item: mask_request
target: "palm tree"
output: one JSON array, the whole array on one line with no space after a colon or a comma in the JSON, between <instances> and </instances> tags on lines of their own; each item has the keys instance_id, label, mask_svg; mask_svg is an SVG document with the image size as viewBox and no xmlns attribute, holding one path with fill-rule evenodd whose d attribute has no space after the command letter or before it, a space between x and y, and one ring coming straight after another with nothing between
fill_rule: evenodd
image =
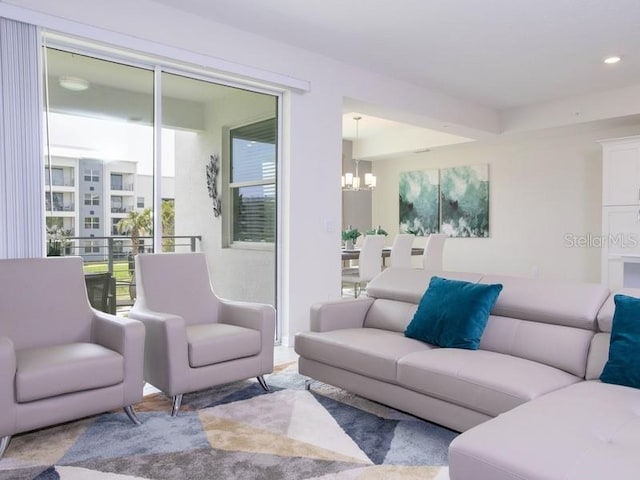
<instances>
[{"instance_id":1,"label":"palm tree","mask_svg":"<svg viewBox=\"0 0 640 480\"><path fill-rule=\"evenodd\" d=\"M150 233L152 226L150 209L146 208L142 212L138 211L133 211L129 212L128 216L120 220L116 225L118 233L123 234L129 234L131 237L133 256L140 252L140 237Z\"/></svg>"},{"instance_id":2,"label":"palm tree","mask_svg":"<svg viewBox=\"0 0 640 480\"><path fill-rule=\"evenodd\" d=\"M162 199L161 212L162 234L165 237L173 237L175 234L175 216L174 201L171 199ZM162 250L165 252L170 252L174 251L175 239L171 238L164 238L162 241Z\"/></svg>"}]
</instances>

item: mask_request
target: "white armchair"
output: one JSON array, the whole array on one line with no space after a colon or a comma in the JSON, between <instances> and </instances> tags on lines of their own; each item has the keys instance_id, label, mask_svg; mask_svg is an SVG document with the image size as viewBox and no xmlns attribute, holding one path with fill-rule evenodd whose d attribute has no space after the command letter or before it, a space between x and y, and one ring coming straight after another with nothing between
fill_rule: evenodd
<instances>
[{"instance_id":1,"label":"white armchair","mask_svg":"<svg viewBox=\"0 0 640 480\"><path fill-rule=\"evenodd\" d=\"M131 407L143 399L143 369L144 327L140 322L107 314L91 308L87 295L81 257L56 257L50 258L0 260L0 374L0 458L8 446L11 435L123 407L133 423L140 423Z\"/></svg>"},{"instance_id":2,"label":"white armchair","mask_svg":"<svg viewBox=\"0 0 640 480\"><path fill-rule=\"evenodd\" d=\"M136 256L137 299L128 316L143 322L146 327L146 337L144 374L145 380L173 398L172 417L178 414L183 394L256 376L264 390L269 390L263 375L273 372L273 357L275 334L275 310L271 305L231 301L219 298L214 292L211 285L205 257L203 253L140 254Z\"/></svg>"}]
</instances>

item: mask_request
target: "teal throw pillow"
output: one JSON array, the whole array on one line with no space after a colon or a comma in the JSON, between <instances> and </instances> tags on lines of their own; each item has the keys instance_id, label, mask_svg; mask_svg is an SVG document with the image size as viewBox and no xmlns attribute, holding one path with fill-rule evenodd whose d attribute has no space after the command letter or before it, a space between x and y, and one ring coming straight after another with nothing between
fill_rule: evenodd
<instances>
[{"instance_id":1,"label":"teal throw pillow","mask_svg":"<svg viewBox=\"0 0 640 480\"><path fill-rule=\"evenodd\" d=\"M608 360L600 377L602 382L640 388L640 299L619 294L614 296L615 309L612 326Z\"/></svg>"},{"instance_id":2,"label":"teal throw pillow","mask_svg":"<svg viewBox=\"0 0 640 480\"><path fill-rule=\"evenodd\" d=\"M491 311L503 287L501 284L485 284L446 279L435 276L430 279L429 285L420 302L415 315L405 331L405 336L443 347L477 350Z\"/></svg>"}]
</instances>

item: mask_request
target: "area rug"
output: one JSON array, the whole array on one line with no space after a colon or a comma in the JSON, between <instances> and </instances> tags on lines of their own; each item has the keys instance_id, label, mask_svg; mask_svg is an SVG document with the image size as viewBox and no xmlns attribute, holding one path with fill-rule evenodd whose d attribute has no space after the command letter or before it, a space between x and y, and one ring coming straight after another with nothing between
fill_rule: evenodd
<instances>
[{"instance_id":1,"label":"area rug","mask_svg":"<svg viewBox=\"0 0 640 480\"><path fill-rule=\"evenodd\" d=\"M457 433L316 381L309 392L304 389L304 378L297 373L297 364L293 363L266 377L271 389L270 393L264 392L255 380L248 380L184 396L183 405L178 417L170 417L170 401L160 393L146 396L136 408L143 425L133 426L122 411L103 414L14 437L0 464L0 480L126 480L139 479L172 480L246 479L265 480L319 479L326 480L391 479L448 479L447 448Z\"/></svg>"}]
</instances>

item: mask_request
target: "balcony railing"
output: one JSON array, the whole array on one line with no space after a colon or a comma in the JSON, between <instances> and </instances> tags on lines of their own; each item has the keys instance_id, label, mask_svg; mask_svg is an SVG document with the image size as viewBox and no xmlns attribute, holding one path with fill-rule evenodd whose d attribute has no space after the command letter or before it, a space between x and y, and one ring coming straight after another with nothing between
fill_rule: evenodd
<instances>
[{"instance_id":1,"label":"balcony railing","mask_svg":"<svg viewBox=\"0 0 640 480\"><path fill-rule=\"evenodd\" d=\"M52 210L51 205L48 201L46 204L46 210L48 211L52 211L61 212L59 211L73 212L76 206L72 203L66 204L59 204L54 202Z\"/></svg>"},{"instance_id":2,"label":"balcony railing","mask_svg":"<svg viewBox=\"0 0 640 480\"><path fill-rule=\"evenodd\" d=\"M54 186L75 187L75 183L74 179L64 180L58 180L54 179L51 184ZM48 186L50 185L49 180L45 173L45 185Z\"/></svg>"}]
</instances>

